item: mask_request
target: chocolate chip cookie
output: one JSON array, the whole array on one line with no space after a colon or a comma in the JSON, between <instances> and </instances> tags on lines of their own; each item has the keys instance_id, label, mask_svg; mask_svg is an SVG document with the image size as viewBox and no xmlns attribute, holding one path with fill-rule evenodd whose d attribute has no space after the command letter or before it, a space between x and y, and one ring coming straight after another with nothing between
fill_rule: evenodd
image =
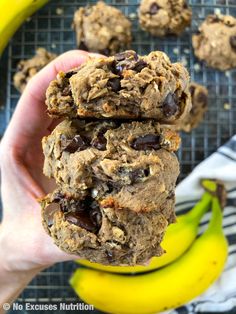
<instances>
[{"instance_id":1,"label":"chocolate chip cookie","mask_svg":"<svg viewBox=\"0 0 236 314\"><path fill-rule=\"evenodd\" d=\"M174 132L167 129L162 129L159 124L152 121L127 123L104 121L90 122L82 120L65 120L56 127L52 134L43 139L43 149L45 157L44 170L45 175L55 179L62 192L76 198L83 198L91 189L90 193L107 205L112 203L114 207L121 208L127 207L136 212L153 210L173 191L178 173L178 163L173 152L178 149L180 142L179 136Z\"/></svg>"},{"instance_id":2,"label":"chocolate chip cookie","mask_svg":"<svg viewBox=\"0 0 236 314\"><path fill-rule=\"evenodd\" d=\"M175 198L174 188L179 171L178 161L174 153L178 148L180 141L179 136L173 131L163 128L154 121L125 123L110 121L88 121L76 120L66 120L59 124L51 134L43 139L43 148L45 157L44 172L46 176L57 179L58 190L48 196L42 201L44 226L59 247L65 251L99 263L117 265L125 264L130 265L143 263L153 256L163 254L160 244L167 225L175 220L174 208Z\"/></svg>"},{"instance_id":3,"label":"chocolate chip cookie","mask_svg":"<svg viewBox=\"0 0 236 314\"><path fill-rule=\"evenodd\" d=\"M156 36L163 36L172 34L177 35L183 32L184 29L191 24L192 11L188 6L186 0L168 0L170 1L162 0L142 0L140 5L139 12L139 22L142 28L147 31Z\"/></svg>"},{"instance_id":4,"label":"chocolate chip cookie","mask_svg":"<svg viewBox=\"0 0 236 314\"><path fill-rule=\"evenodd\" d=\"M124 15L121 11L114 7L106 5L104 2L100 1L96 4L97 5L82 7L74 13L74 20L73 25L76 32L77 46L82 49L95 52L99 52L106 55L110 55L120 51L122 51L129 47L132 39L131 32L131 23Z\"/></svg>"},{"instance_id":5,"label":"chocolate chip cookie","mask_svg":"<svg viewBox=\"0 0 236 314\"><path fill-rule=\"evenodd\" d=\"M47 51L46 49L42 48L38 48L34 57L30 59L20 61L17 66L17 71L14 76L13 81L14 81L14 85L18 91L22 93L27 83L30 79L32 77L40 70L45 66L51 61L56 58L56 54Z\"/></svg>"},{"instance_id":6,"label":"chocolate chip cookie","mask_svg":"<svg viewBox=\"0 0 236 314\"><path fill-rule=\"evenodd\" d=\"M236 20L234 17L227 15L209 15L199 28L199 33L192 36L192 42L195 54L200 60L204 60L208 66L221 70L225 70L233 68L236 66Z\"/></svg>"},{"instance_id":7,"label":"chocolate chip cookie","mask_svg":"<svg viewBox=\"0 0 236 314\"><path fill-rule=\"evenodd\" d=\"M162 240L168 223L164 215L157 211L139 214L126 209L116 210L111 207L100 207L95 201L90 205L82 205L79 200L67 197L57 191L52 194L47 196L42 202L43 212L43 224L47 232L53 239L55 244L64 251L70 254L77 254L82 258L94 262L101 263L107 265L131 265L142 264L154 256L159 256L163 254L163 250L160 245ZM172 207L166 202L163 206L168 209ZM91 202L88 199L87 203Z\"/></svg>"},{"instance_id":8,"label":"chocolate chip cookie","mask_svg":"<svg viewBox=\"0 0 236 314\"><path fill-rule=\"evenodd\" d=\"M207 89L203 86L199 84L192 82L191 83L189 89L191 95L192 101L192 108L188 115L181 121L176 125L174 127L175 130L182 130L186 132L190 132L192 129L196 128L203 119L205 113L207 109L208 99L208 93Z\"/></svg>"},{"instance_id":9,"label":"chocolate chip cookie","mask_svg":"<svg viewBox=\"0 0 236 314\"><path fill-rule=\"evenodd\" d=\"M102 118L116 119L119 118L129 119L146 118L151 118L158 121L172 124L180 120L188 113L191 108L191 98L189 92L189 74L182 64L178 63L171 63L169 59L165 53L157 51L143 57L138 55L133 51L127 51L108 58L92 58L78 69L73 70L67 73L60 72L55 80L51 82L47 90L46 97L46 103L50 116L58 116Z\"/></svg>"}]
</instances>

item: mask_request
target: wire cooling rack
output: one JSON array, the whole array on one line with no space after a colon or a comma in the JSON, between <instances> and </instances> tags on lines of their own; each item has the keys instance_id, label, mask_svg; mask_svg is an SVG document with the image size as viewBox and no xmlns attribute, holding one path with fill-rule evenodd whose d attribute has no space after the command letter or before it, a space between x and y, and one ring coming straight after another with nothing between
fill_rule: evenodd
<instances>
[{"instance_id":1,"label":"wire cooling rack","mask_svg":"<svg viewBox=\"0 0 236 314\"><path fill-rule=\"evenodd\" d=\"M236 0L190 0L189 3L193 10L193 19L191 28L186 30L179 38L171 36L163 39L158 39L139 29L137 17L138 0L112 0L106 2L120 8L132 21L134 39L132 48L140 54L145 54L153 50L161 50L167 53L173 61L182 61L190 71L192 80L204 85L209 89L209 109L205 116L205 119L198 128L190 134L182 133L182 146L178 154L181 165L181 179L188 175L195 166L214 151L231 136L236 132L236 70L221 72L208 68L194 57L191 44L191 35L196 31L198 26L207 14L217 13L230 14L236 17ZM65 51L75 48L75 35L71 28L73 13L79 7L97 1L54 0L39 11L22 26L12 39L0 63L0 82L1 86L0 99L0 135L1 137L10 119L20 95L12 85L12 78L16 69L16 65L20 60L32 57L37 47L44 47L51 51L59 54ZM68 284L68 280L76 266L70 262L56 265L38 275L28 286L18 299L19 303L30 302L41 303L76 302L78 299ZM50 313L70 313L70 311L57 310ZM17 312L36 313L30 310ZM45 313L48 311L37 311L37 313Z\"/></svg>"}]
</instances>

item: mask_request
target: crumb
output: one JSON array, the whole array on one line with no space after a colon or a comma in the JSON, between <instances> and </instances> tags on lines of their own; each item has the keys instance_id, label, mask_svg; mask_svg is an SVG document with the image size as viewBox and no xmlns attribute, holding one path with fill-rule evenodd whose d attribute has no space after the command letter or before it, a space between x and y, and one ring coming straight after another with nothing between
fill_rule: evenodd
<instances>
[{"instance_id":1,"label":"crumb","mask_svg":"<svg viewBox=\"0 0 236 314\"><path fill-rule=\"evenodd\" d=\"M185 47L184 52L185 54L189 54L190 53L190 49L186 48Z\"/></svg>"},{"instance_id":2,"label":"crumb","mask_svg":"<svg viewBox=\"0 0 236 314\"><path fill-rule=\"evenodd\" d=\"M223 105L225 110L230 110L231 108L231 104L227 103L223 103L225 104Z\"/></svg>"},{"instance_id":3,"label":"crumb","mask_svg":"<svg viewBox=\"0 0 236 314\"><path fill-rule=\"evenodd\" d=\"M200 64L197 63L193 65L195 66L193 67L194 69L194 71L199 72L201 69Z\"/></svg>"},{"instance_id":4,"label":"crumb","mask_svg":"<svg viewBox=\"0 0 236 314\"><path fill-rule=\"evenodd\" d=\"M187 60L185 56L182 56L181 59L181 63L185 66L189 65L188 64Z\"/></svg>"},{"instance_id":5,"label":"crumb","mask_svg":"<svg viewBox=\"0 0 236 314\"><path fill-rule=\"evenodd\" d=\"M225 71L225 76L229 78L230 78L230 71Z\"/></svg>"},{"instance_id":6,"label":"crumb","mask_svg":"<svg viewBox=\"0 0 236 314\"><path fill-rule=\"evenodd\" d=\"M215 8L214 11L215 14L217 15L221 15L221 10L219 8Z\"/></svg>"},{"instance_id":7,"label":"crumb","mask_svg":"<svg viewBox=\"0 0 236 314\"><path fill-rule=\"evenodd\" d=\"M57 15L61 15L65 12L64 11L63 9L58 7L57 9L56 7L56 13Z\"/></svg>"},{"instance_id":8,"label":"crumb","mask_svg":"<svg viewBox=\"0 0 236 314\"><path fill-rule=\"evenodd\" d=\"M28 17L26 20L26 22L30 22L31 21L31 17Z\"/></svg>"},{"instance_id":9,"label":"crumb","mask_svg":"<svg viewBox=\"0 0 236 314\"><path fill-rule=\"evenodd\" d=\"M54 43L52 43L51 46L54 50L56 48L56 44Z\"/></svg>"},{"instance_id":10,"label":"crumb","mask_svg":"<svg viewBox=\"0 0 236 314\"><path fill-rule=\"evenodd\" d=\"M173 49L173 53L177 55L178 53L179 55L179 49L180 48L176 47Z\"/></svg>"},{"instance_id":11,"label":"crumb","mask_svg":"<svg viewBox=\"0 0 236 314\"><path fill-rule=\"evenodd\" d=\"M134 13L130 13L129 16L130 19L134 19L137 18L137 14L133 12Z\"/></svg>"}]
</instances>

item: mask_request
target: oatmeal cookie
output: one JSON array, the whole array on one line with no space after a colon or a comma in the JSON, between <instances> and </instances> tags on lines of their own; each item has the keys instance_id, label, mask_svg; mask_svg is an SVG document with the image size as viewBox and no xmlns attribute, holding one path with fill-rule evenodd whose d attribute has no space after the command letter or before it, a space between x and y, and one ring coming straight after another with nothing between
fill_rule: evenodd
<instances>
[{"instance_id":1,"label":"oatmeal cookie","mask_svg":"<svg viewBox=\"0 0 236 314\"><path fill-rule=\"evenodd\" d=\"M108 58L92 58L85 63L79 68L66 73L62 72L58 74L57 79L51 82L47 90L46 97L46 103L50 116L62 116L91 118L124 119L151 118L161 122L172 124L183 118L191 110L191 98L189 92L189 74L183 65L179 63L171 63L169 59L165 53L157 51L153 52L146 56L139 56L133 51L127 51Z\"/></svg>"}]
</instances>

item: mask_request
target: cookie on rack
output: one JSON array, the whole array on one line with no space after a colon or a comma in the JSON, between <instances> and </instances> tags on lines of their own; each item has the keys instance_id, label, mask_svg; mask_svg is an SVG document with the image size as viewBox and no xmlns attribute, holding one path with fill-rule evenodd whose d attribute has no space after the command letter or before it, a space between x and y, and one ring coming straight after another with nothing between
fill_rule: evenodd
<instances>
[{"instance_id":1,"label":"cookie on rack","mask_svg":"<svg viewBox=\"0 0 236 314\"><path fill-rule=\"evenodd\" d=\"M199 59L205 61L208 66L218 69L223 71L229 69L236 67L236 20L234 17L227 15L209 15L201 25L199 28L199 33L192 36L192 42L195 54Z\"/></svg>"},{"instance_id":2,"label":"cookie on rack","mask_svg":"<svg viewBox=\"0 0 236 314\"><path fill-rule=\"evenodd\" d=\"M46 97L46 103L50 116L65 116L74 117L118 119L122 118L126 119L151 118L164 123L176 123L184 117L191 110L191 99L189 91L189 74L183 65L179 63L172 63L165 53L158 51L152 52L146 56L139 56L133 51L126 51L107 58L92 58L85 63L79 68L66 73L60 72L55 80L51 82L47 90Z\"/></svg>"},{"instance_id":3,"label":"cookie on rack","mask_svg":"<svg viewBox=\"0 0 236 314\"><path fill-rule=\"evenodd\" d=\"M105 264L118 265L127 265L142 264L153 256L163 254L160 244L167 225L175 221L175 215L174 211L175 197L174 189L179 171L178 159L174 153L178 148L180 143L180 137L173 131L163 128L157 123L153 121L124 123L116 121L90 121L76 120L66 120L59 124L51 134L43 140L43 148L45 157L44 172L46 176L56 179L58 190L48 196L42 201L44 226L59 247L69 253L76 254L91 261Z\"/></svg>"},{"instance_id":4,"label":"cookie on rack","mask_svg":"<svg viewBox=\"0 0 236 314\"><path fill-rule=\"evenodd\" d=\"M13 81L14 81L14 85L18 91L22 93L26 86L26 85L30 79L31 78L40 70L50 62L54 59L55 59L57 55L53 53L49 52L44 48L39 47L36 51L36 52L35 56L30 59L26 60L22 60L18 63L17 67L17 71L14 76Z\"/></svg>"},{"instance_id":5,"label":"cookie on rack","mask_svg":"<svg viewBox=\"0 0 236 314\"><path fill-rule=\"evenodd\" d=\"M76 11L74 15L73 27L76 33L77 44L80 49L82 49L94 52L99 52L106 55L110 55L120 51L122 51L129 47L132 39L131 32L131 23L120 10L112 6L107 5L100 0L96 5L83 7Z\"/></svg>"},{"instance_id":6,"label":"cookie on rack","mask_svg":"<svg viewBox=\"0 0 236 314\"><path fill-rule=\"evenodd\" d=\"M184 30L187 27L191 25L192 12L187 3L186 0L142 0L140 5L139 12L139 22L142 29L147 31L156 36L160 36L160 37L172 34L176 35L180 35Z\"/></svg>"}]
</instances>

